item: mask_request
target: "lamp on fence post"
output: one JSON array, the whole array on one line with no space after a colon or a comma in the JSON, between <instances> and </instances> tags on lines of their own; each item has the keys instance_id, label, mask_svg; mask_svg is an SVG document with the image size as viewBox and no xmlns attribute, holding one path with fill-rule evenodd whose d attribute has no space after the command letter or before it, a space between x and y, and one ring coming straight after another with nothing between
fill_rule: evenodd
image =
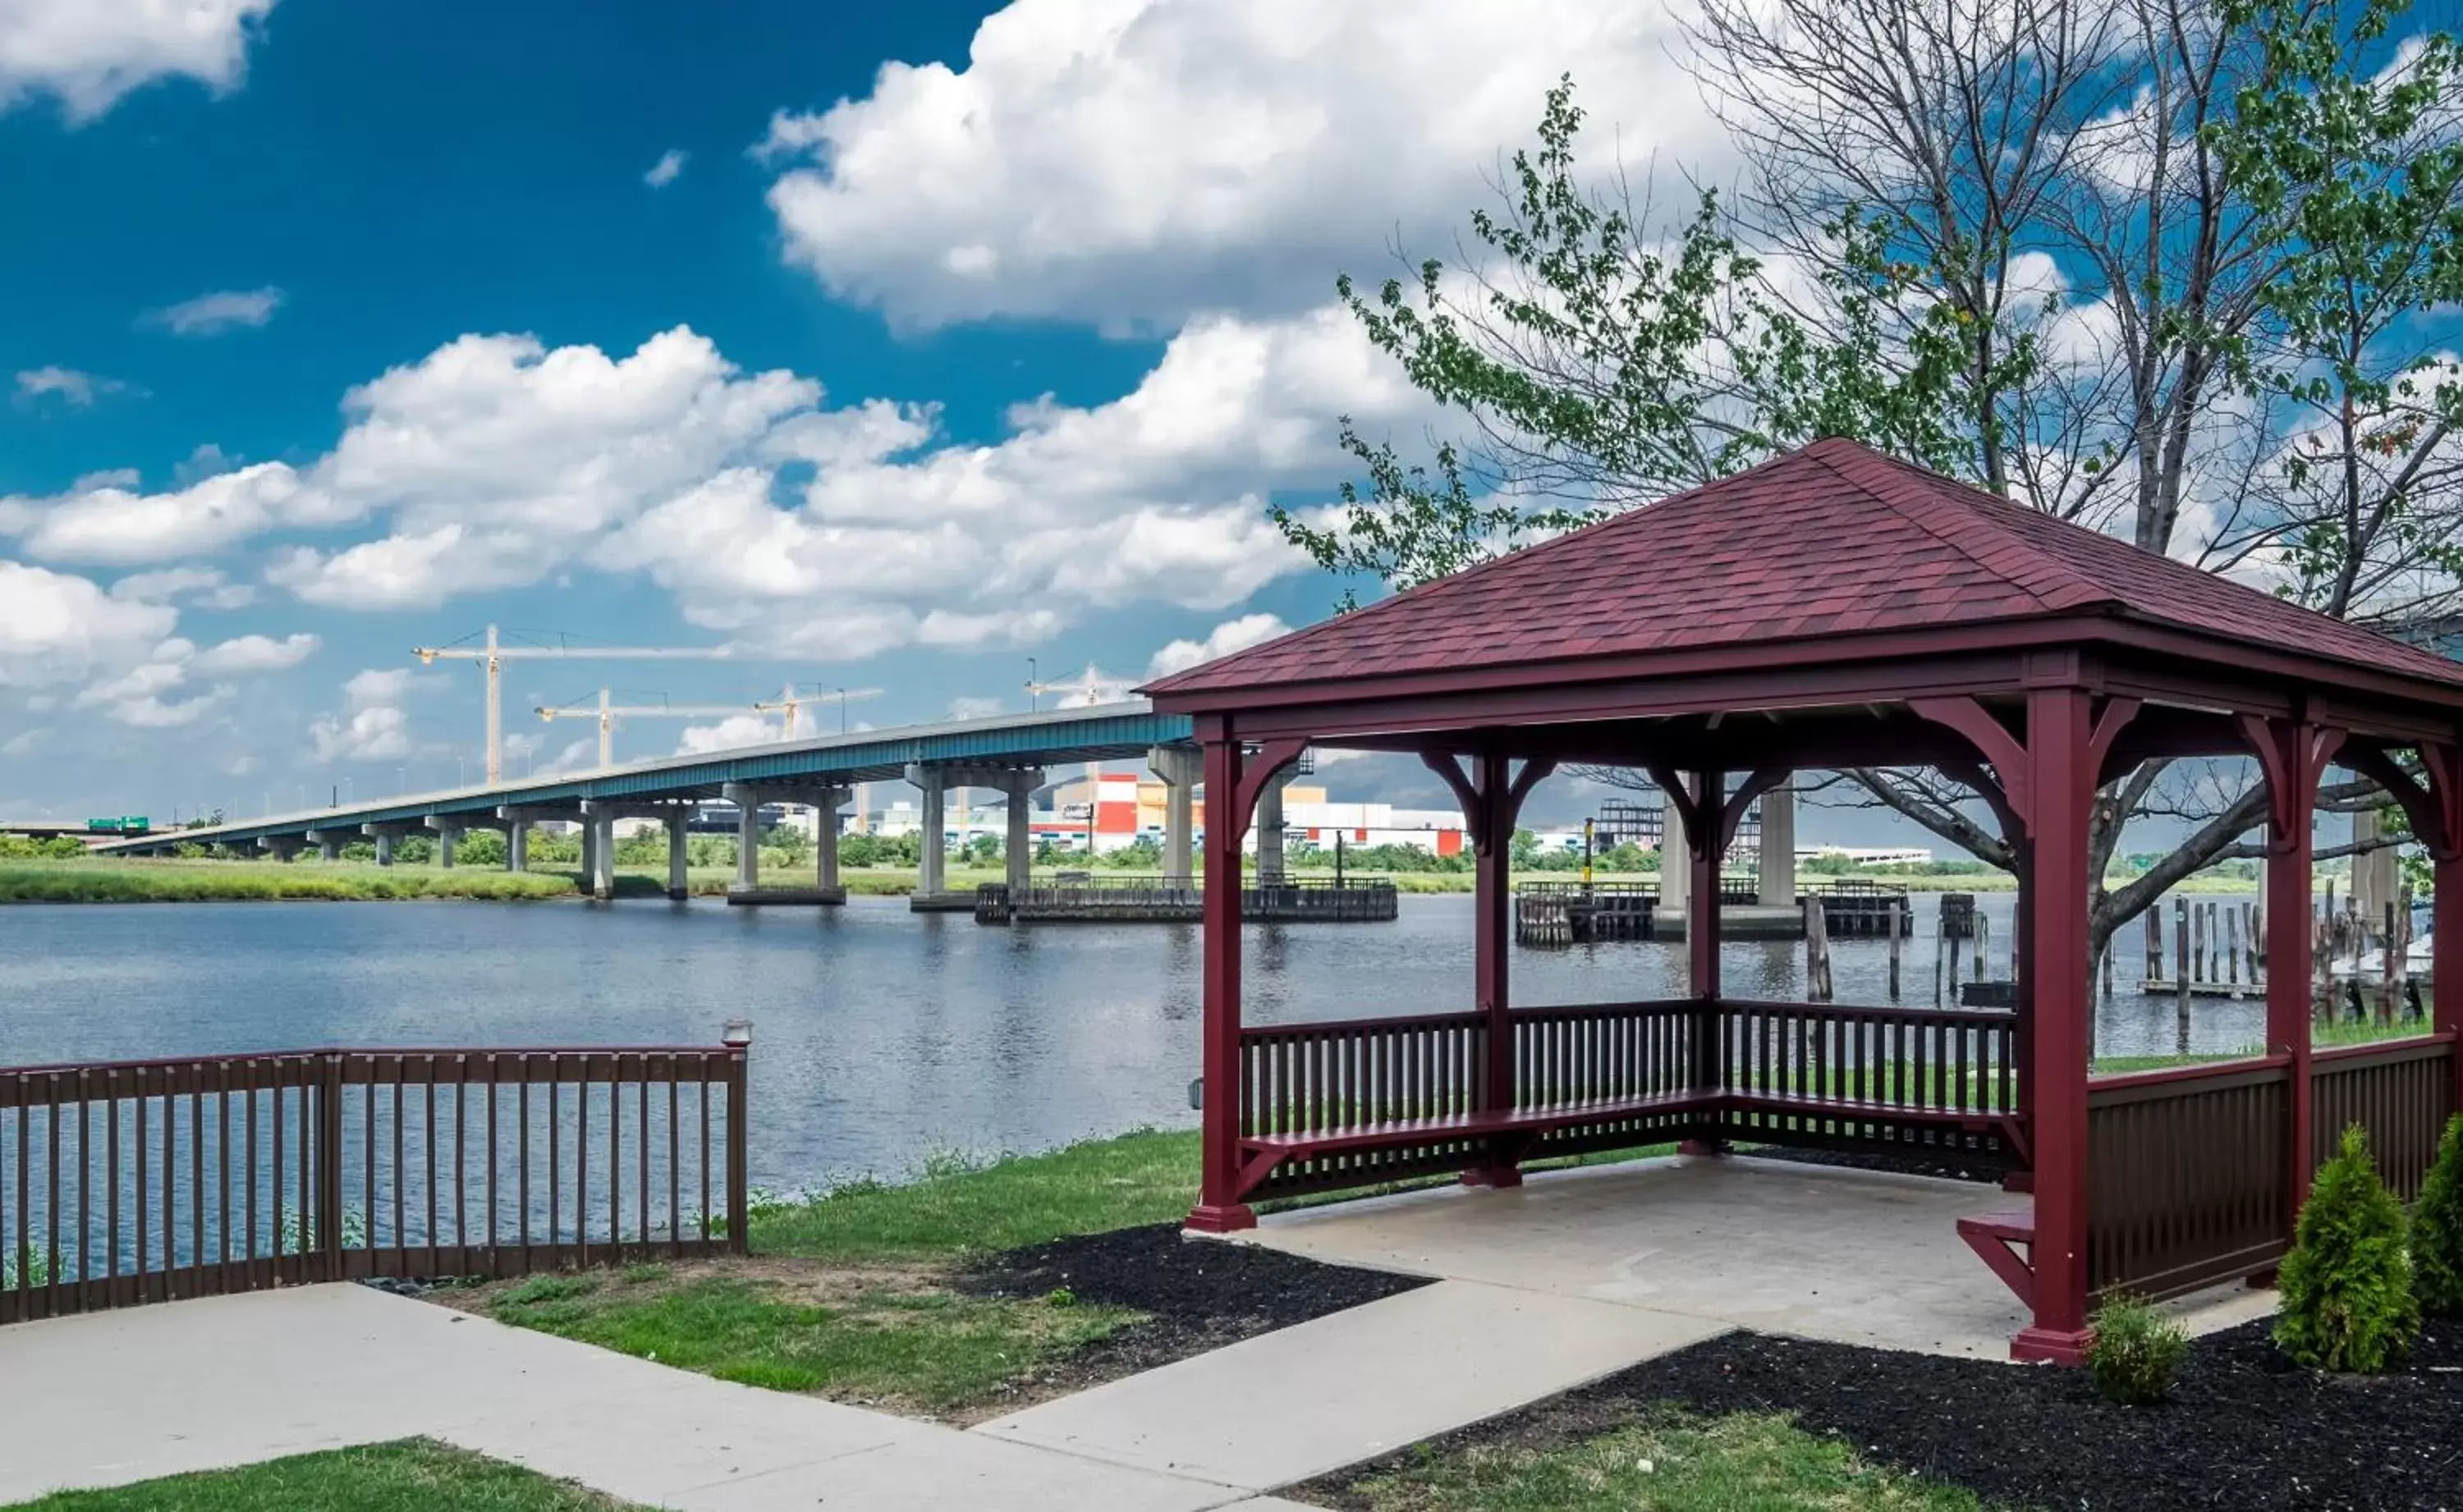
<instances>
[{"instance_id":1,"label":"lamp on fence post","mask_svg":"<svg viewBox=\"0 0 2463 1512\"><path fill-rule=\"evenodd\" d=\"M721 1043L732 1048L743 1048L752 1043L752 1020L738 1018L727 1020L722 1026Z\"/></svg>"}]
</instances>

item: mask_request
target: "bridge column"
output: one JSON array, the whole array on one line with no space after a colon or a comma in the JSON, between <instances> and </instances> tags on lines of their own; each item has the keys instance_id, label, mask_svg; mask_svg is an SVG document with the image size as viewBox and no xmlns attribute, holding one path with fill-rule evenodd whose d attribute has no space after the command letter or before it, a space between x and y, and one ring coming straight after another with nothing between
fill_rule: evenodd
<instances>
[{"instance_id":1,"label":"bridge column","mask_svg":"<svg viewBox=\"0 0 2463 1512\"><path fill-rule=\"evenodd\" d=\"M1285 879L1285 844L1284 790L1295 773L1288 767L1269 781L1260 792L1255 816L1257 882L1261 886L1279 884Z\"/></svg>"},{"instance_id":2,"label":"bridge column","mask_svg":"<svg viewBox=\"0 0 2463 1512\"><path fill-rule=\"evenodd\" d=\"M455 850L464 828L461 824L431 816L427 822L428 827L435 832L438 863L443 869L451 869L455 864Z\"/></svg>"},{"instance_id":3,"label":"bridge column","mask_svg":"<svg viewBox=\"0 0 2463 1512\"><path fill-rule=\"evenodd\" d=\"M518 820L509 828L507 833L507 868L510 873L521 873L527 870L527 837L530 827L527 820Z\"/></svg>"},{"instance_id":4,"label":"bridge column","mask_svg":"<svg viewBox=\"0 0 2463 1512\"><path fill-rule=\"evenodd\" d=\"M316 847L320 859L327 862L338 861L344 840L338 832L329 830L312 830L307 832L307 839Z\"/></svg>"},{"instance_id":5,"label":"bridge column","mask_svg":"<svg viewBox=\"0 0 2463 1512\"><path fill-rule=\"evenodd\" d=\"M1035 788L1042 785L1042 772L1016 773L1004 788L1007 798L1004 844L1005 880L1014 896L1022 893L1030 884L1033 856L1032 813L1031 797Z\"/></svg>"},{"instance_id":6,"label":"bridge column","mask_svg":"<svg viewBox=\"0 0 2463 1512\"><path fill-rule=\"evenodd\" d=\"M816 790L812 795L815 819L816 886L825 896L842 892L839 852L840 832L839 808L849 799L849 789L838 786Z\"/></svg>"},{"instance_id":7,"label":"bridge column","mask_svg":"<svg viewBox=\"0 0 2463 1512\"><path fill-rule=\"evenodd\" d=\"M738 811L737 841L737 875L731 891L751 893L759 887L759 812L763 796L760 789L742 784L730 783L723 786L722 796L736 805Z\"/></svg>"},{"instance_id":8,"label":"bridge column","mask_svg":"<svg viewBox=\"0 0 2463 1512\"><path fill-rule=\"evenodd\" d=\"M615 842L613 824L621 807L599 800L585 800L581 806L583 875L584 887L590 896L599 900L612 900Z\"/></svg>"},{"instance_id":9,"label":"bridge column","mask_svg":"<svg viewBox=\"0 0 2463 1512\"><path fill-rule=\"evenodd\" d=\"M677 807L665 815L668 850L667 896L672 900L684 900L689 896L688 874L688 825L692 810L689 807Z\"/></svg>"},{"instance_id":10,"label":"bridge column","mask_svg":"<svg viewBox=\"0 0 2463 1512\"><path fill-rule=\"evenodd\" d=\"M1188 887L1193 880L1194 793L1202 777L1202 750L1193 746L1170 745L1154 747L1148 754L1149 767L1166 786L1166 798L1163 867L1166 879Z\"/></svg>"},{"instance_id":11,"label":"bridge column","mask_svg":"<svg viewBox=\"0 0 2463 1512\"><path fill-rule=\"evenodd\" d=\"M1767 791L1759 800L1760 819L1757 902L1764 907L1791 907L1796 903L1797 880L1795 858L1795 798L1791 783Z\"/></svg>"},{"instance_id":12,"label":"bridge column","mask_svg":"<svg viewBox=\"0 0 2463 1512\"><path fill-rule=\"evenodd\" d=\"M292 861L301 847L301 839L292 836L260 836L256 842L257 846L279 861L287 863Z\"/></svg>"},{"instance_id":13,"label":"bridge column","mask_svg":"<svg viewBox=\"0 0 2463 1512\"><path fill-rule=\"evenodd\" d=\"M376 864L381 867L388 867L394 864L394 830L388 826L371 824L363 827L363 832L374 839L376 854Z\"/></svg>"},{"instance_id":14,"label":"bridge column","mask_svg":"<svg viewBox=\"0 0 2463 1512\"><path fill-rule=\"evenodd\" d=\"M1663 795L1662 833L1657 853L1660 859L1658 896L1654 913L1655 918L1668 920L1673 927L1686 927L1689 910L1690 879L1690 854L1682 814L1671 795Z\"/></svg>"},{"instance_id":15,"label":"bridge column","mask_svg":"<svg viewBox=\"0 0 2463 1512\"><path fill-rule=\"evenodd\" d=\"M919 896L930 896L946 891L946 836L944 774L942 769L918 764L906 767L905 779L920 789L922 817L919 835Z\"/></svg>"}]
</instances>

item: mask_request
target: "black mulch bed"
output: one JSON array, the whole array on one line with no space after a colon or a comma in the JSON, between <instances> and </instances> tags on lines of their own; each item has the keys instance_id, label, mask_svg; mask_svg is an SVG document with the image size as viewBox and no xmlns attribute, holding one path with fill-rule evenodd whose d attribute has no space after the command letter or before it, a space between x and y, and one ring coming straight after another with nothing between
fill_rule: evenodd
<instances>
[{"instance_id":1,"label":"black mulch bed","mask_svg":"<svg viewBox=\"0 0 2463 1512\"><path fill-rule=\"evenodd\" d=\"M2405 1372L2376 1378L2321 1376L2290 1366L2269 1341L2269 1319L2198 1340L2170 1403L2154 1409L2119 1409L2101 1401L2083 1372L1946 1358L1743 1333L1718 1338L1437 1440L1439 1448L1557 1442L1604 1432L1631 1419L1649 1403L1674 1400L1705 1414L1788 1411L1808 1430L1840 1436L1869 1459L1965 1486L1997 1504L2057 1512L2169 1512L2183 1508L2230 1508L2236 1512L2452 1512L2463 1507L2463 1323L2433 1324ZM1299 1489L1298 1498L1344 1507L1364 1504L1348 1487L1383 1466L1359 1466Z\"/></svg>"},{"instance_id":2,"label":"black mulch bed","mask_svg":"<svg viewBox=\"0 0 2463 1512\"><path fill-rule=\"evenodd\" d=\"M1067 1363L1070 1376L1088 1383L1155 1367L1428 1285L1428 1279L1329 1264L1258 1246L1185 1237L1175 1224L1159 1224L1072 1238L993 1254L967 1264L952 1280L957 1288L982 1296L1043 1296L1063 1288L1079 1302L1128 1307L1149 1315L1079 1352Z\"/></svg>"}]
</instances>

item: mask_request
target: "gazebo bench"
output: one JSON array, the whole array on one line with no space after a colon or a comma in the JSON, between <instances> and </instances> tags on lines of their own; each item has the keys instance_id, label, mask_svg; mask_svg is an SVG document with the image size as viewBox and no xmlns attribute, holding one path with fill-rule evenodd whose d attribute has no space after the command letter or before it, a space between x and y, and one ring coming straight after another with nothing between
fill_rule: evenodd
<instances>
[{"instance_id":1,"label":"gazebo bench","mask_svg":"<svg viewBox=\"0 0 2463 1512\"><path fill-rule=\"evenodd\" d=\"M2036 1230L2034 1211L2030 1207L1959 1219L1955 1226L1961 1240L2011 1288L2024 1306L2033 1307L2035 1272L2032 1260ZM2021 1259L2015 1246L2027 1247L2029 1257Z\"/></svg>"},{"instance_id":2,"label":"gazebo bench","mask_svg":"<svg viewBox=\"0 0 2463 1512\"><path fill-rule=\"evenodd\" d=\"M2015 1150L2024 1150L2023 1119L2016 1114L1962 1109L1933 1108L1851 1099L1813 1097L1776 1092L1730 1091L1722 1099L1726 1107L1740 1112L1762 1112L1855 1121L1929 1124L1973 1134L1996 1134Z\"/></svg>"},{"instance_id":3,"label":"gazebo bench","mask_svg":"<svg viewBox=\"0 0 2463 1512\"><path fill-rule=\"evenodd\" d=\"M1534 1139L1560 1129L1663 1113L1715 1112L1726 1099L1716 1089L1564 1104L1548 1108L1483 1111L1363 1124L1335 1129L1243 1135L1242 1190L1253 1190L1274 1169L1287 1161L1446 1141L1495 1138Z\"/></svg>"}]
</instances>

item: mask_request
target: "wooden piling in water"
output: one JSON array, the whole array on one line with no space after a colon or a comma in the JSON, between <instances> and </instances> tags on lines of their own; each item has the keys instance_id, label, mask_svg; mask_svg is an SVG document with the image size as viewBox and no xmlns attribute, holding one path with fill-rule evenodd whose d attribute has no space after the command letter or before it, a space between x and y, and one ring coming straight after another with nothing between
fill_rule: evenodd
<instances>
[{"instance_id":1,"label":"wooden piling in water","mask_svg":"<svg viewBox=\"0 0 2463 1512\"><path fill-rule=\"evenodd\" d=\"M1907 906L1905 900L1893 897L1888 904L1888 975L1887 987L1890 1000L1894 1004L1900 1001L1902 988L1903 920Z\"/></svg>"},{"instance_id":2,"label":"wooden piling in water","mask_svg":"<svg viewBox=\"0 0 2463 1512\"><path fill-rule=\"evenodd\" d=\"M2175 896L2174 902L2175 966L2174 979L2176 1030L2176 1052L2182 1054L2189 1054L2191 1026L2190 1002L2192 958L2191 923L2191 912L2188 899Z\"/></svg>"},{"instance_id":3,"label":"wooden piling in water","mask_svg":"<svg viewBox=\"0 0 2463 1512\"><path fill-rule=\"evenodd\" d=\"M1816 1002L1831 1002L1834 990L1827 933L1826 916L1820 897L1808 894L1803 901L1806 949L1806 978L1809 1000Z\"/></svg>"}]
</instances>

